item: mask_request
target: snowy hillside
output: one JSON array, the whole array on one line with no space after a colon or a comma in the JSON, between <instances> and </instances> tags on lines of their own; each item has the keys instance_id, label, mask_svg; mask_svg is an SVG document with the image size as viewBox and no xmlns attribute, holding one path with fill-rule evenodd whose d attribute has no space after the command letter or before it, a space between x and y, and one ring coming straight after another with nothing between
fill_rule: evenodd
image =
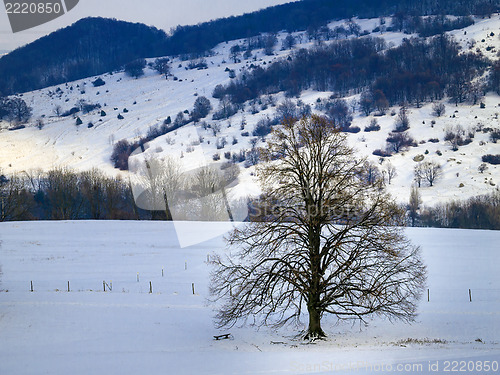
<instances>
[{"instance_id":1,"label":"snowy hillside","mask_svg":"<svg viewBox=\"0 0 500 375\"><path fill-rule=\"evenodd\" d=\"M231 62L230 49L235 43L243 44L243 40L224 43L213 49L214 54L206 59L208 69L188 69L189 62L176 59L172 62L172 76L167 79L148 67L143 77L136 79L126 76L123 72L99 76L107 83L100 87L93 87L94 77L25 94L23 98L33 109L32 123L24 129L9 131L9 124L4 122L0 134L0 169L7 174L40 168L45 170L66 165L81 171L97 167L112 175L122 173L112 167L110 159L114 143L122 139L133 140L145 135L150 127L162 124L169 115L174 120L177 113L192 109L197 96L205 96L210 99L215 111L219 105L218 100L211 98L216 85L230 83L229 73L232 69L237 73L251 64L264 67L276 59L287 56L293 51L280 49L286 34L280 34L274 56L266 56L263 50L254 51L254 58L237 63ZM443 175L434 187L423 187L421 192L424 203L429 204L452 199L462 199L491 191L500 184L499 167L491 165L483 174L478 171L482 154L500 154L500 146L491 142L488 134L479 131L484 128L500 129L500 96L490 94L484 99L485 108L464 104L457 107L445 100L446 114L438 119L432 113L432 103L419 108L410 108L409 115L411 127L409 132L419 145L389 159L398 171L389 188L399 201L407 202L413 179L414 158L418 156L439 163L443 168ZM249 105L228 120L220 121L221 129L218 134L199 125L193 126L159 137L152 142L147 152L161 158L167 155L186 156L194 149L201 150L207 162L211 162L216 153L221 157L219 164L225 162L224 153L251 149L252 132L257 122L266 116L273 116L277 105L285 99L283 94L274 95L268 108L253 115ZM500 15L495 15L490 19L477 19L475 25L450 32L465 49L480 49L489 58L498 59L497 54L500 49ZM391 114L400 108L392 108L385 115L377 118L381 131L366 133L362 131L375 116L366 117L357 111L352 125L363 129L359 134L349 134L349 138L360 154L378 164L379 158L371 154L374 150L384 148L388 133L393 129L395 118ZM83 123L77 127L75 117L59 117L55 115L56 107L67 111L82 99L89 103L99 103L102 108L80 117ZM357 19L359 26L373 36L382 37L393 46L412 36L394 32L371 32L379 23L378 19ZM454 151L445 139L446 130L459 129L475 135L471 144ZM252 183L252 168L246 169L241 165L243 172L239 180L246 186L240 194L255 194L258 190ZM312 106L314 112L317 99L328 99L332 92L303 92L299 100ZM308 42L305 33L295 33L298 43L295 48L313 48L313 43ZM217 140L224 139L228 142L222 149L216 149ZM44 127L40 130L34 125L37 119L43 119ZM346 24L340 21L329 24L330 28ZM353 102L359 100L359 95L346 99ZM211 120L212 112L207 119L208 124L217 122ZM101 117L101 109L107 114Z\"/></svg>"},{"instance_id":2,"label":"snowy hillside","mask_svg":"<svg viewBox=\"0 0 500 375\"><path fill-rule=\"evenodd\" d=\"M32 374L66 375L111 374L131 375L136 374L297 374L320 373L331 374L364 373L443 373L448 361L465 361L467 367L487 363L497 374L500 357L500 288L498 245L500 233L487 231L408 229L407 233L414 243L421 246L429 274L428 285L430 302L426 294L420 303L418 320L411 325L374 318L368 326L325 320L323 327L329 336L329 341L307 344L295 337L303 327L292 326L276 331L251 327L216 330L212 324L213 310L206 302L210 266L206 265L207 255L224 251L221 237L184 249L179 248L171 222L33 222L29 223L0 223L0 374ZM192 233L205 234L217 229L220 224L192 223ZM212 335L232 333L231 340L215 341ZM467 373L484 373L479 370Z\"/></svg>"}]
</instances>

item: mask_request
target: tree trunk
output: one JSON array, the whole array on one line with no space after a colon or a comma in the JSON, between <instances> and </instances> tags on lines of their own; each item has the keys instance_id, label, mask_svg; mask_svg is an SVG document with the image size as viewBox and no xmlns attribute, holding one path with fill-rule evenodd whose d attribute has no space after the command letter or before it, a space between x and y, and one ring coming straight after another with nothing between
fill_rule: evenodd
<instances>
[{"instance_id":1,"label":"tree trunk","mask_svg":"<svg viewBox=\"0 0 500 375\"><path fill-rule=\"evenodd\" d=\"M312 339L325 338L326 336L321 327L321 315L317 308L313 306L308 306L309 318L309 325L307 333L304 339Z\"/></svg>"},{"instance_id":2,"label":"tree trunk","mask_svg":"<svg viewBox=\"0 0 500 375\"><path fill-rule=\"evenodd\" d=\"M164 211L155 210L151 211L151 220L156 221L166 221L167 219L167 217L165 211Z\"/></svg>"},{"instance_id":3,"label":"tree trunk","mask_svg":"<svg viewBox=\"0 0 500 375\"><path fill-rule=\"evenodd\" d=\"M167 195L168 194L164 193L164 197L163 195L165 206L165 213L166 221L173 221L173 219L169 206Z\"/></svg>"},{"instance_id":4,"label":"tree trunk","mask_svg":"<svg viewBox=\"0 0 500 375\"><path fill-rule=\"evenodd\" d=\"M311 266L311 282L308 299L309 327L305 339L315 339L327 337L321 328L321 312L319 308L320 304L320 290L321 268L320 243L321 226L315 223L309 230L309 241L310 251L309 251ZM308 212L315 213L321 212L313 202L305 202L308 208ZM311 219L315 221L316 216Z\"/></svg>"}]
</instances>

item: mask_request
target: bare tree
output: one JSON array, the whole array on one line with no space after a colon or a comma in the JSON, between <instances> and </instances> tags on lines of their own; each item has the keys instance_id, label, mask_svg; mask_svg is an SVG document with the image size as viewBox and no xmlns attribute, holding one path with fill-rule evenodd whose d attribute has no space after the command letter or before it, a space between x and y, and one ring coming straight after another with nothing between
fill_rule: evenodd
<instances>
[{"instance_id":1,"label":"bare tree","mask_svg":"<svg viewBox=\"0 0 500 375\"><path fill-rule=\"evenodd\" d=\"M154 63L154 69L167 77L170 73L171 70L170 65L170 60L167 58L157 58Z\"/></svg>"},{"instance_id":2,"label":"bare tree","mask_svg":"<svg viewBox=\"0 0 500 375\"><path fill-rule=\"evenodd\" d=\"M422 164L416 164L414 168L414 180L417 184L419 189L421 187L423 179L424 179L423 172L421 165Z\"/></svg>"},{"instance_id":3,"label":"bare tree","mask_svg":"<svg viewBox=\"0 0 500 375\"><path fill-rule=\"evenodd\" d=\"M390 162L390 161L386 163L384 167L385 176L387 177L387 181L389 185L391 184L393 179L397 176L397 171L395 166Z\"/></svg>"},{"instance_id":4,"label":"bare tree","mask_svg":"<svg viewBox=\"0 0 500 375\"><path fill-rule=\"evenodd\" d=\"M373 110L374 106L374 102L373 95L370 91L365 91L361 94L360 98L359 103L361 111L363 112L365 116L369 116Z\"/></svg>"},{"instance_id":5,"label":"bare tree","mask_svg":"<svg viewBox=\"0 0 500 375\"><path fill-rule=\"evenodd\" d=\"M189 201L188 209L194 220L209 221L222 221L230 219L229 205L225 189L227 182L223 173L218 168L206 166L197 170L190 180L190 190L193 194L195 199Z\"/></svg>"},{"instance_id":6,"label":"bare tree","mask_svg":"<svg viewBox=\"0 0 500 375\"><path fill-rule=\"evenodd\" d=\"M269 56L273 55L274 53L274 48L276 45L278 41L276 35L276 34L271 33L266 36L264 40L265 45L264 49L264 53Z\"/></svg>"},{"instance_id":7,"label":"bare tree","mask_svg":"<svg viewBox=\"0 0 500 375\"><path fill-rule=\"evenodd\" d=\"M478 168L478 170L482 175L488 168L488 167L486 163L482 163Z\"/></svg>"},{"instance_id":8,"label":"bare tree","mask_svg":"<svg viewBox=\"0 0 500 375\"><path fill-rule=\"evenodd\" d=\"M441 165L435 162L427 161L428 162L419 163L415 168L415 178L420 188L422 180L426 180L432 188L435 181L440 177L442 172Z\"/></svg>"},{"instance_id":9,"label":"bare tree","mask_svg":"<svg viewBox=\"0 0 500 375\"><path fill-rule=\"evenodd\" d=\"M262 153L267 162L258 168L263 194L261 200L270 213L264 221L246 225L233 231L227 239L232 254L215 256L210 290L214 300L221 303L216 318L218 326L229 326L252 315L263 324L281 325L299 320L303 310L307 309L309 321L305 339L326 337L320 323L323 315L332 314L339 319L361 319L376 314L406 321L415 320L417 304L426 280L426 270L420 256L420 250L409 242L400 226L405 223L405 214L382 189L382 184L369 185L363 181L362 171L364 160L357 160L353 149L348 146L345 136L326 119L313 115L296 123L289 121L276 128Z\"/></svg>"},{"instance_id":10,"label":"bare tree","mask_svg":"<svg viewBox=\"0 0 500 375\"><path fill-rule=\"evenodd\" d=\"M11 122L21 123L25 123L31 118L32 114L32 108L27 105L25 101L21 98L17 97L14 97L9 99L2 99L0 102L0 119L5 118Z\"/></svg>"},{"instance_id":11,"label":"bare tree","mask_svg":"<svg viewBox=\"0 0 500 375\"><path fill-rule=\"evenodd\" d=\"M60 117L63 111L62 112L62 107L60 105L56 105L53 110L55 115L58 117Z\"/></svg>"},{"instance_id":12,"label":"bare tree","mask_svg":"<svg viewBox=\"0 0 500 375\"><path fill-rule=\"evenodd\" d=\"M415 186L413 186L410 192L409 207L408 205L409 216L411 221L411 225L415 227L418 217L418 211L422 202L420 194L418 188Z\"/></svg>"},{"instance_id":13,"label":"bare tree","mask_svg":"<svg viewBox=\"0 0 500 375\"><path fill-rule=\"evenodd\" d=\"M373 96L374 104L380 115L385 115L389 107L389 102L386 97L382 90L376 90L374 91Z\"/></svg>"},{"instance_id":14,"label":"bare tree","mask_svg":"<svg viewBox=\"0 0 500 375\"><path fill-rule=\"evenodd\" d=\"M216 137L221 131L221 124L218 122L213 122L210 127L212 131L214 137Z\"/></svg>"},{"instance_id":15,"label":"bare tree","mask_svg":"<svg viewBox=\"0 0 500 375\"><path fill-rule=\"evenodd\" d=\"M415 143L414 139L406 132L391 132L386 140L387 142L387 151L393 153L391 152L397 153L405 150L411 146L413 146Z\"/></svg>"},{"instance_id":16,"label":"bare tree","mask_svg":"<svg viewBox=\"0 0 500 375\"><path fill-rule=\"evenodd\" d=\"M404 132L410 128L410 121L408 115L408 110L405 104L400 109L397 119L396 119L394 132Z\"/></svg>"},{"instance_id":17,"label":"bare tree","mask_svg":"<svg viewBox=\"0 0 500 375\"><path fill-rule=\"evenodd\" d=\"M143 192L138 199L138 204L144 209L152 211L153 213L162 211L165 213L164 217L168 220L173 220L172 209L179 204L181 199L180 195L184 187L184 178L181 169L180 163L172 157L166 157L165 159L149 158L142 163L137 163L132 166L132 169L135 173L136 179L135 183L141 186Z\"/></svg>"},{"instance_id":18,"label":"bare tree","mask_svg":"<svg viewBox=\"0 0 500 375\"><path fill-rule=\"evenodd\" d=\"M104 182L104 205L107 218L111 220L122 219L125 217L131 218L132 217L139 221L140 217L135 203L131 185L130 184L130 179L127 184L120 176L113 178L106 178ZM126 206L131 206L133 209L132 216L126 216Z\"/></svg>"},{"instance_id":19,"label":"bare tree","mask_svg":"<svg viewBox=\"0 0 500 375\"><path fill-rule=\"evenodd\" d=\"M424 175L428 182L429 182L430 186L433 186L435 181L440 177L442 173L442 169L441 165L435 162L425 162L424 165Z\"/></svg>"},{"instance_id":20,"label":"bare tree","mask_svg":"<svg viewBox=\"0 0 500 375\"><path fill-rule=\"evenodd\" d=\"M42 130L44 128L45 124L42 118L40 118L36 120L35 126L40 130Z\"/></svg>"},{"instance_id":21,"label":"bare tree","mask_svg":"<svg viewBox=\"0 0 500 375\"><path fill-rule=\"evenodd\" d=\"M138 59L131 62L130 62L124 66L124 70L127 75L136 79L144 75L144 70L146 66L146 60L144 59Z\"/></svg>"},{"instance_id":22,"label":"bare tree","mask_svg":"<svg viewBox=\"0 0 500 375\"><path fill-rule=\"evenodd\" d=\"M363 166L363 174L365 182L372 185L376 184L380 182L382 177L380 171L378 167L375 163L367 161L366 161Z\"/></svg>"},{"instance_id":23,"label":"bare tree","mask_svg":"<svg viewBox=\"0 0 500 375\"><path fill-rule=\"evenodd\" d=\"M293 35L289 33L285 38L282 43L282 50L286 50L293 49L295 46L297 41Z\"/></svg>"},{"instance_id":24,"label":"bare tree","mask_svg":"<svg viewBox=\"0 0 500 375\"><path fill-rule=\"evenodd\" d=\"M439 117L440 117L445 114L446 110L446 108L444 104L442 103L435 103L432 108L433 112L432 112L434 116Z\"/></svg>"},{"instance_id":25,"label":"bare tree","mask_svg":"<svg viewBox=\"0 0 500 375\"><path fill-rule=\"evenodd\" d=\"M279 118L283 120L288 119L295 119L298 117L297 114L298 111L297 106L294 102L287 98L278 106L276 111Z\"/></svg>"},{"instance_id":26,"label":"bare tree","mask_svg":"<svg viewBox=\"0 0 500 375\"><path fill-rule=\"evenodd\" d=\"M225 137L220 137L222 138L217 138L216 143L216 148L219 150L224 148L227 144L227 138Z\"/></svg>"},{"instance_id":27,"label":"bare tree","mask_svg":"<svg viewBox=\"0 0 500 375\"><path fill-rule=\"evenodd\" d=\"M206 117L212 109L212 106L209 99L203 96L199 96L196 100L194 104L194 108L190 115L192 120L196 122L197 122L201 119Z\"/></svg>"},{"instance_id":28,"label":"bare tree","mask_svg":"<svg viewBox=\"0 0 500 375\"><path fill-rule=\"evenodd\" d=\"M230 49L230 58L234 61L232 62L237 63L239 62L239 58L242 50L241 46L238 44L234 44Z\"/></svg>"},{"instance_id":29,"label":"bare tree","mask_svg":"<svg viewBox=\"0 0 500 375\"><path fill-rule=\"evenodd\" d=\"M178 128L186 124L187 122L187 121L183 112L182 111L178 113L174 121L174 127Z\"/></svg>"}]
</instances>

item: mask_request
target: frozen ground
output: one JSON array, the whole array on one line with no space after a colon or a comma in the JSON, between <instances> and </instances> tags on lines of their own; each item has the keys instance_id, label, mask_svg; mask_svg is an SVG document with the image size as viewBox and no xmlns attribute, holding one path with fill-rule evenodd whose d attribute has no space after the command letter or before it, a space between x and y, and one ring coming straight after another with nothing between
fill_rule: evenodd
<instances>
[{"instance_id":1,"label":"frozen ground","mask_svg":"<svg viewBox=\"0 0 500 375\"><path fill-rule=\"evenodd\" d=\"M409 238L422 247L429 273L430 303L426 295L420 304L420 316L412 326L375 318L367 327L328 320L323 324L330 340L307 345L295 337L302 327L291 327L278 331L248 327L217 331L212 324L213 310L206 303L209 269L206 263L208 253L223 251L224 243L221 237L184 249L179 248L172 224L160 222L36 222L36 223L0 223L0 374L12 375L35 374L65 375L112 374L241 374L388 373L388 365L397 373L444 373L446 361L476 361L500 361L500 232L432 229L408 229ZM220 224L192 223L193 236L215 232ZM233 340L214 341L212 335L231 331ZM103 280L113 287L103 293ZM467 373L500 373L496 371L472 371ZM469 303L468 289L473 293ZM34 293L29 292L33 280ZM149 294L151 280L153 293Z\"/></svg>"}]
</instances>

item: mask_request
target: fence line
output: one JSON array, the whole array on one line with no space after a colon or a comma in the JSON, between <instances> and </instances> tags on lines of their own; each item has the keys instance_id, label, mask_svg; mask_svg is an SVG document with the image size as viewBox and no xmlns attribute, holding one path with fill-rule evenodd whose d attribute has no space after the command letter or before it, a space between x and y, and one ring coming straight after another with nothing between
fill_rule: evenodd
<instances>
[{"instance_id":1,"label":"fence line","mask_svg":"<svg viewBox=\"0 0 500 375\"><path fill-rule=\"evenodd\" d=\"M32 293L41 292L60 292L65 291L69 293L88 292L113 292L113 281L102 280L102 290L96 286L100 283L96 281L94 285L92 280L87 280L75 282L70 280L66 281L47 280L41 281L31 280L28 284L22 287L19 280L13 284L4 281L3 288L0 292L17 292L28 291ZM137 273L137 282L128 280L115 282L115 293L121 293L154 294L165 294L176 293L196 295L196 278L191 282L177 282L169 280L164 277L164 272L162 268L162 276L154 278L147 282L141 282ZM470 303L481 302L500 302L500 289L478 288L427 288L426 303L445 302L466 302ZM66 288L60 288L66 283Z\"/></svg>"}]
</instances>

